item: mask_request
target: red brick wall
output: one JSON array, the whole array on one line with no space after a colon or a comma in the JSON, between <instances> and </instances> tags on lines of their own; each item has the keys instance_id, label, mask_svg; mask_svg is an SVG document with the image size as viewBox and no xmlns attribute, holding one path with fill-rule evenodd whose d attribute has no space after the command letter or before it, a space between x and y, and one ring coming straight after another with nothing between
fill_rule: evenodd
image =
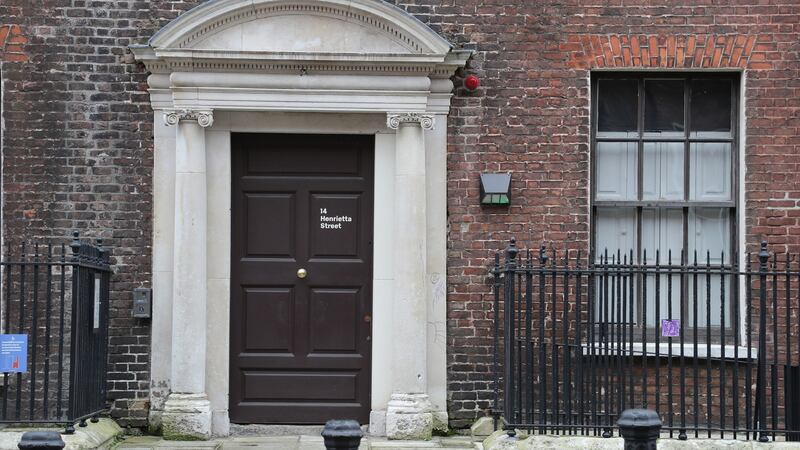
<instances>
[{"instance_id":1,"label":"red brick wall","mask_svg":"<svg viewBox=\"0 0 800 450\"><path fill-rule=\"evenodd\" d=\"M590 69L637 68L736 68L745 70L746 162L746 220L748 244L766 235L773 244L800 251L800 184L797 180L800 142L800 4L791 0L764 3L755 0L642 2L638 0L495 1L473 0L394 0L445 36L454 44L477 50L467 69L481 78L483 87L473 94L457 88L450 122L449 173L448 348L451 425L466 426L489 406L492 314L486 272L491 256L512 234L527 242L539 241L586 249L588 240L589 114ZM132 63L126 45L143 42L166 22L199 1L4 0L0 5L0 55L4 83L5 235L8 241L22 236L63 238L73 227L103 233L112 247L117 265L113 297L111 394L115 401L115 416L134 426L143 425L147 409L149 322L130 319L131 289L150 282L152 130L143 69ZM478 204L479 172L513 171L513 205L506 209L484 209Z\"/></svg>"},{"instance_id":2,"label":"red brick wall","mask_svg":"<svg viewBox=\"0 0 800 450\"><path fill-rule=\"evenodd\" d=\"M458 89L450 122L449 177L448 343L450 416L452 426L466 426L489 406L491 355L491 298L485 270L493 254L513 235L530 244L541 241L559 247L588 248L589 136L589 81L591 69L704 70L725 68L744 71L746 203L742 209L749 249L765 236L775 251L800 251L800 180L796 175L800 160L800 4L791 1L767 3L748 0L717 2L674 1L664 2L576 0L561 2L397 1L457 44L469 45L477 51L468 69L482 79L482 88L473 94ZM505 209L482 208L478 202L478 173L507 170L513 173L512 207Z\"/></svg>"}]
</instances>

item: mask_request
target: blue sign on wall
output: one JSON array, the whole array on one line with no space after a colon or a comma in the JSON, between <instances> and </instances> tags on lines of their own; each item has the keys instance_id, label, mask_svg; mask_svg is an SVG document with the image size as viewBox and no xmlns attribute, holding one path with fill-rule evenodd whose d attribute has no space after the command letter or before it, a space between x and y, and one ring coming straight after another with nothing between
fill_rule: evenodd
<instances>
[{"instance_id":1,"label":"blue sign on wall","mask_svg":"<svg viewBox=\"0 0 800 450\"><path fill-rule=\"evenodd\" d=\"M0 334L0 372L27 372L27 367L28 335L20 334Z\"/></svg>"}]
</instances>

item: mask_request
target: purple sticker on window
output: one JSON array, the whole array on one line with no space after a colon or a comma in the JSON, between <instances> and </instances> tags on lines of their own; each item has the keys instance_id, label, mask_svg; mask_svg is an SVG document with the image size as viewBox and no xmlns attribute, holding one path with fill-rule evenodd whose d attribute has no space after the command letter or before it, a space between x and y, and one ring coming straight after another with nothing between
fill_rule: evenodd
<instances>
[{"instance_id":1,"label":"purple sticker on window","mask_svg":"<svg viewBox=\"0 0 800 450\"><path fill-rule=\"evenodd\" d=\"M670 320L662 319L661 323L662 333L662 337L679 337L680 335L681 327L680 320Z\"/></svg>"}]
</instances>

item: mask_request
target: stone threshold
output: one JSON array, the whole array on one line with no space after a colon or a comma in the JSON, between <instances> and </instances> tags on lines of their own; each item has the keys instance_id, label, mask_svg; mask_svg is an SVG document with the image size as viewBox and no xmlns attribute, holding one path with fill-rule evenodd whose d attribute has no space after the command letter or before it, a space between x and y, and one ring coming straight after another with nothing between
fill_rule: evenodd
<instances>
[{"instance_id":1,"label":"stone threshold","mask_svg":"<svg viewBox=\"0 0 800 450\"><path fill-rule=\"evenodd\" d=\"M114 448L122 436L123 430L112 419L102 418L96 423L87 420L87 427L76 426L75 434L70 435L62 434L66 450L86 450L93 449L108 450ZM19 441L24 433L30 431L54 431L63 432L64 427L7 427L0 430L0 450L17 450Z\"/></svg>"}]
</instances>

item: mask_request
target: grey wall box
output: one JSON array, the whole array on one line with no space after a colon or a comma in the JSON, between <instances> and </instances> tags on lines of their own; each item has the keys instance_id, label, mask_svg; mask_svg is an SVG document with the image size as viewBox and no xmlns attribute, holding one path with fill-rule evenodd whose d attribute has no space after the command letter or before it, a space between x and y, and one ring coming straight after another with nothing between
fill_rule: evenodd
<instances>
[{"instance_id":1,"label":"grey wall box","mask_svg":"<svg viewBox=\"0 0 800 450\"><path fill-rule=\"evenodd\" d=\"M133 294L133 318L151 318L151 288L135 288Z\"/></svg>"}]
</instances>

